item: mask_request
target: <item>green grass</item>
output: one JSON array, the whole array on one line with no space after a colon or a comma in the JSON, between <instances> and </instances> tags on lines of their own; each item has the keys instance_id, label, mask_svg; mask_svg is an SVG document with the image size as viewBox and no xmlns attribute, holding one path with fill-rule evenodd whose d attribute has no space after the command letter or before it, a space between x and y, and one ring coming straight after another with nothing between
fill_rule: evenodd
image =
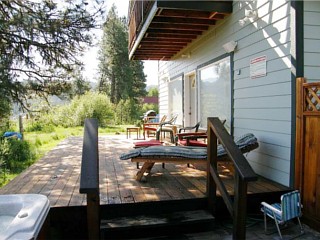
<instances>
[{"instance_id":1,"label":"green grass","mask_svg":"<svg viewBox=\"0 0 320 240\"><path fill-rule=\"evenodd\" d=\"M70 136L81 136L83 133L83 127L69 128L56 127L53 132L49 133L45 132L25 132L24 134L24 138L25 140L30 142L34 147L36 152L36 160L40 159L42 157L48 152L56 146L58 145L58 143Z\"/></svg>"},{"instance_id":2,"label":"green grass","mask_svg":"<svg viewBox=\"0 0 320 240\"><path fill-rule=\"evenodd\" d=\"M54 132L50 133L42 132L24 132L24 139L31 143L36 147L37 155L37 159L39 159L56 146L60 142L65 139L71 136L83 136L84 131L83 127L77 127L67 128L59 127L55 127ZM98 128L99 135L109 135L117 133L124 134L126 129L129 125L119 125L115 126L109 126L105 128Z\"/></svg>"},{"instance_id":3,"label":"green grass","mask_svg":"<svg viewBox=\"0 0 320 240\"><path fill-rule=\"evenodd\" d=\"M8 183L18 175L19 174L5 173L4 175L3 171L0 176L0 188Z\"/></svg>"}]
</instances>

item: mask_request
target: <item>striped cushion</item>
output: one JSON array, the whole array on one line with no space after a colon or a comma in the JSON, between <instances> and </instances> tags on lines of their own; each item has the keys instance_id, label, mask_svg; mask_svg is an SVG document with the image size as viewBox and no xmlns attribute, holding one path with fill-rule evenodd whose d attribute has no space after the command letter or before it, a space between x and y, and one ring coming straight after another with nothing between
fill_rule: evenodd
<instances>
[{"instance_id":1,"label":"striped cushion","mask_svg":"<svg viewBox=\"0 0 320 240\"><path fill-rule=\"evenodd\" d=\"M273 212L272 210L268 208L263 206L261 209L262 212L264 212L272 218L274 218ZM275 203L273 204L269 204L278 210L281 211L281 204L279 203ZM282 218L281 214L279 214L275 212L275 215L278 222L282 222Z\"/></svg>"},{"instance_id":2,"label":"striped cushion","mask_svg":"<svg viewBox=\"0 0 320 240\"><path fill-rule=\"evenodd\" d=\"M161 157L183 157L187 158L206 159L207 157L207 148L200 147L182 146L150 146L150 147L135 149L127 153L121 155L119 159L124 160L130 159L136 157L156 157L154 156ZM257 143L257 138L253 134L249 133L241 137L236 140L236 144L240 150L244 148ZM226 155L226 151L220 143L217 148L217 153L218 157L222 157L222 156Z\"/></svg>"}]
</instances>

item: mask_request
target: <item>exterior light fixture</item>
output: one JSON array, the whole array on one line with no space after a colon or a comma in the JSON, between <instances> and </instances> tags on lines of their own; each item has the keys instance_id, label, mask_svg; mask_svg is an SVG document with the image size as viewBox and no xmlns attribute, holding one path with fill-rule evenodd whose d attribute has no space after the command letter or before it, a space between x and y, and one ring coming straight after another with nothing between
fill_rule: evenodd
<instances>
[{"instance_id":1,"label":"exterior light fixture","mask_svg":"<svg viewBox=\"0 0 320 240\"><path fill-rule=\"evenodd\" d=\"M236 42L232 40L233 41L228 42L222 46L227 53L230 53L234 51L237 45L237 42Z\"/></svg>"},{"instance_id":2,"label":"exterior light fixture","mask_svg":"<svg viewBox=\"0 0 320 240\"><path fill-rule=\"evenodd\" d=\"M239 20L239 24L242 28L245 25L248 20L255 20L258 16L257 11L253 10L249 10L245 9L245 16L244 18Z\"/></svg>"}]
</instances>

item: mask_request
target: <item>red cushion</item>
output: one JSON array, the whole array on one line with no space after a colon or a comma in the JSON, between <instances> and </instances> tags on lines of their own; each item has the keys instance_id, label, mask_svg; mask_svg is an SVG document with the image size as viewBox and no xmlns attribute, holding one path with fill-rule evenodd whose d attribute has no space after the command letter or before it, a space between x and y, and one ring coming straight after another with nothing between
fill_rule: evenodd
<instances>
[{"instance_id":1,"label":"red cushion","mask_svg":"<svg viewBox=\"0 0 320 240\"><path fill-rule=\"evenodd\" d=\"M158 140L152 139L153 140L145 141L135 142L134 145L135 148L143 147L154 146L162 145L162 142Z\"/></svg>"},{"instance_id":2,"label":"red cushion","mask_svg":"<svg viewBox=\"0 0 320 240\"><path fill-rule=\"evenodd\" d=\"M192 146L203 147L207 147L207 143L205 143L201 141L193 140L189 140L189 145L187 146ZM181 140L178 142L182 145L186 146L187 144L187 140Z\"/></svg>"},{"instance_id":3,"label":"red cushion","mask_svg":"<svg viewBox=\"0 0 320 240\"><path fill-rule=\"evenodd\" d=\"M195 140L189 140L189 146L194 146L203 147L207 147L207 143Z\"/></svg>"}]
</instances>

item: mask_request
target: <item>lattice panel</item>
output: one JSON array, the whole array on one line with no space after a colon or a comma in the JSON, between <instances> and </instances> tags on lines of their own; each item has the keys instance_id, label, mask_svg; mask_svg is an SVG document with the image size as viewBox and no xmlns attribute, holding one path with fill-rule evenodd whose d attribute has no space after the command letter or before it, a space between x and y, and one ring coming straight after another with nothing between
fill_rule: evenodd
<instances>
[{"instance_id":1,"label":"lattice panel","mask_svg":"<svg viewBox=\"0 0 320 240\"><path fill-rule=\"evenodd\" d=\"M311 111L316 112L320 111L320 86L310 86L305 88L305 103L304 110L307 111Z\"/></svg>"}]
</instances>

